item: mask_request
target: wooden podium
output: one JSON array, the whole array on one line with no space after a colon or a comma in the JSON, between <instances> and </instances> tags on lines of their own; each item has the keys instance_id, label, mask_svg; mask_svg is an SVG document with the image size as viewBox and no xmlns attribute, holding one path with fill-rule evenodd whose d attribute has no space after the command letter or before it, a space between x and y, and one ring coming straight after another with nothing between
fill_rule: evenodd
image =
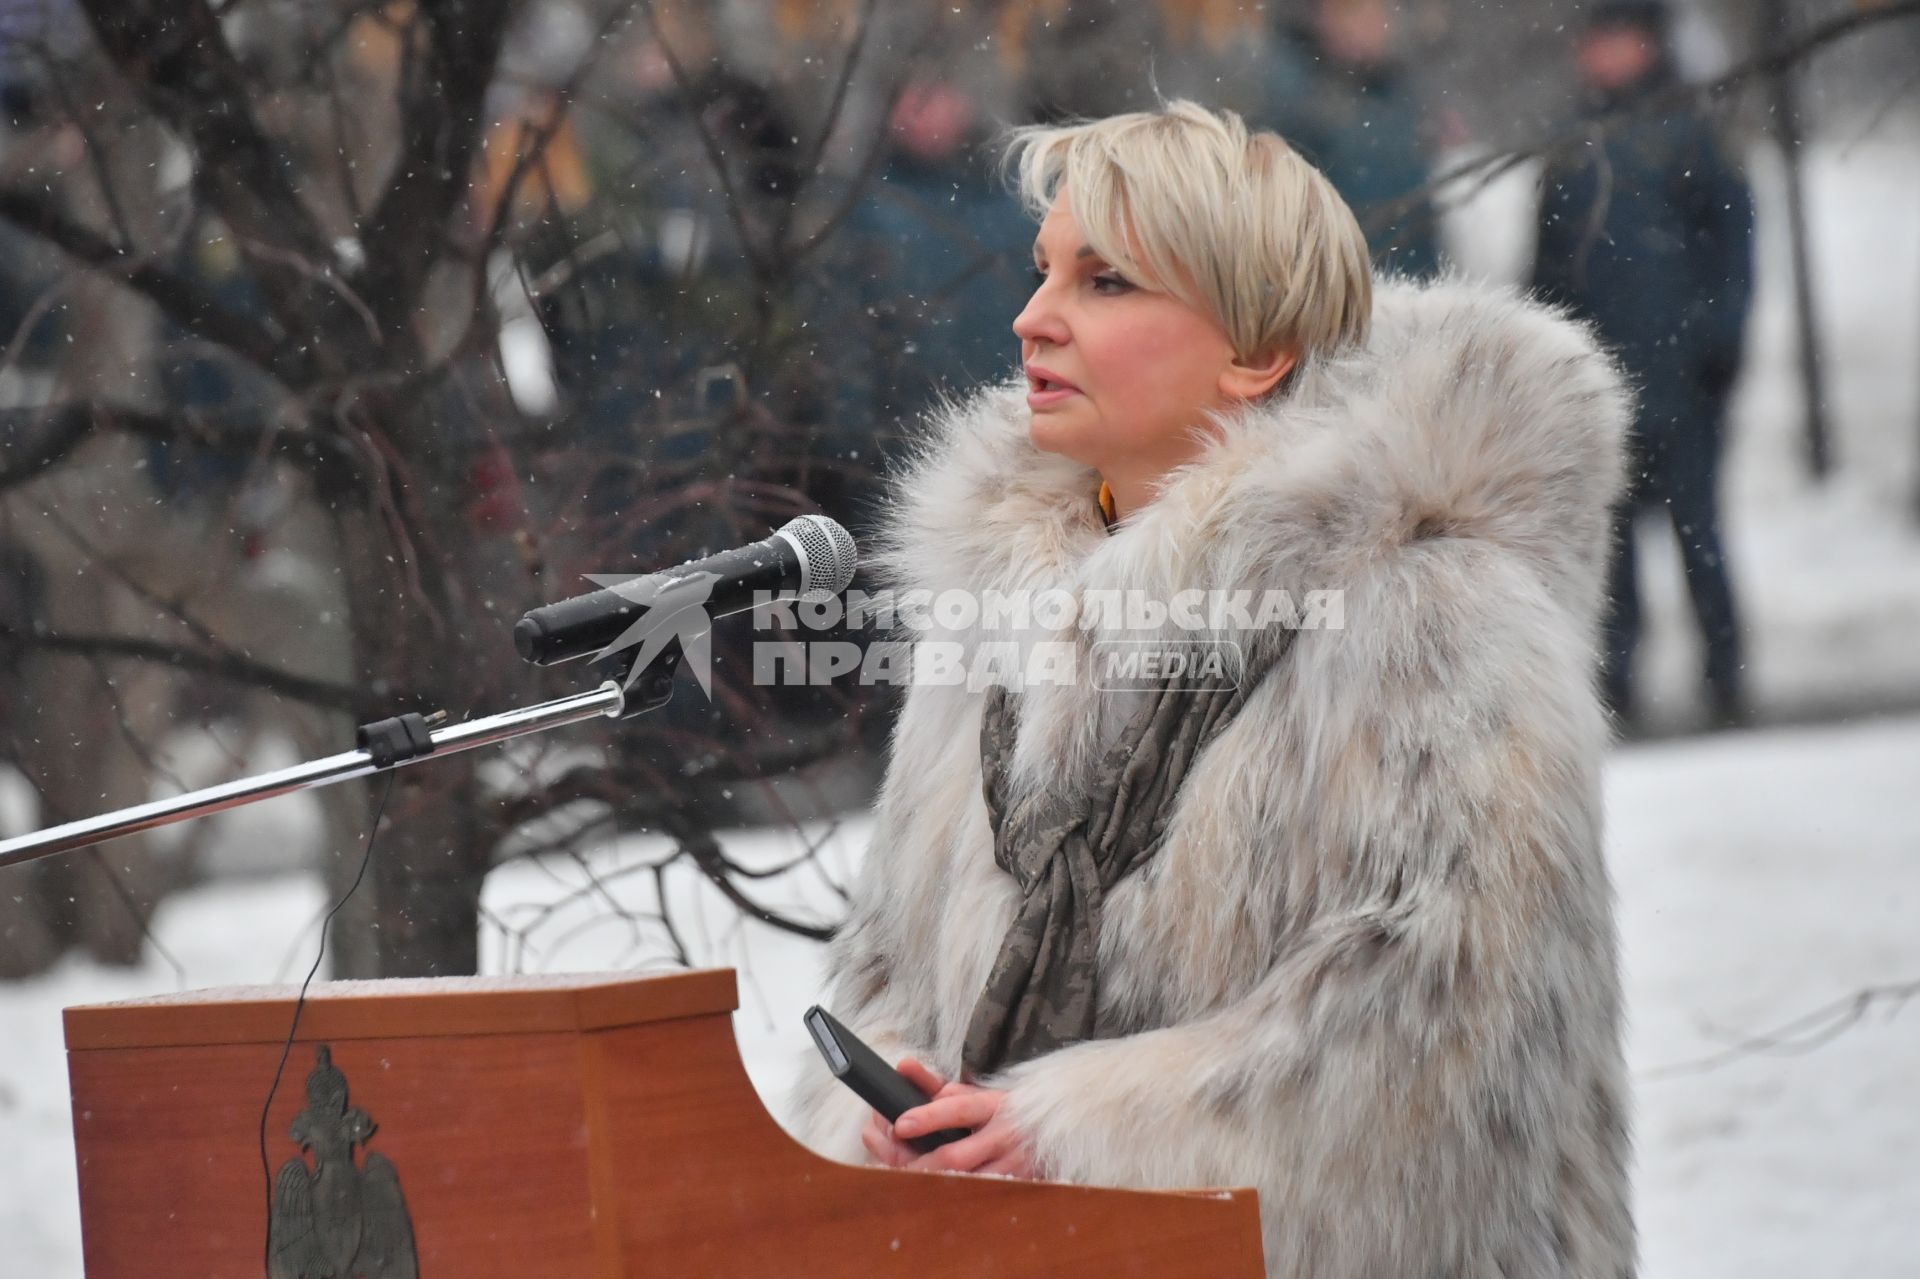
<instances>
[{"instance_id":1,"label":"wooden podium","mask_svg":"<svg viewBox=\"0 0 1920 1279\"><path fill-rule=\"evenodd\" d=\"M295 988L230 988L65 1010L87 1279L422 1279L875 1276L1085 1277L1178 1276L1257 1279L1264 1274L1255 1194L1248 1190L1144 1192L848 1166L818 1157L786 1135L765 1110L740 1061L729 1015L738 1004L732 970L644 978L615 974L329 983L312 989L261 1139L261 1115L292 1017Z\"/></svg>"}]
</instances>

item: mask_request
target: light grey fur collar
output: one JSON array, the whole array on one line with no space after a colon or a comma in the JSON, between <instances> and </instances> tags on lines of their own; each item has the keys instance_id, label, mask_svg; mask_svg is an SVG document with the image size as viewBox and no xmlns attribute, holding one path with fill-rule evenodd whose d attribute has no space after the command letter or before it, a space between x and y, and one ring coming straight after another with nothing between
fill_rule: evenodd
<instances>
[{"instance_id":1,"label":"light grey fur collar","mask_svg":"<svg viewBox=\"0 0 1920 1279\"><path fill-rule=\"evenodd\" d=\"M1377 289L1371 339L1364 349L1306 371L1287 397L1218 418L1219 435L1108 536L1098 511L1093 471L1031 445L1023 382L989 387L932 415L916 455L899 476L878 546L878 578L895 590L1036 596L1058 590L1086 602L1094 591L1125 591L1168 603L1185 591L1287 593L1294 602L1349 587L1394 559L1440 549L1456 590L1471 592L1492 573L1530 574L1563 616L1562 633L1593 649L1609 551L1609 508L1623 486L1624 438L1632 401L1619 374L1583 326L1513 293L1451 281L1423 288L1386 280ZM1047 785L1077 789L1138 706L1139 693L1104 692L1082 675L1067 683L1025 682L1011 777L1016 794ZM1085 625L1054 628L906 617L903 635L958 652L970 673L984 644L1016 644L1021 671L1039 645L1075 644L1078 672L1092 672L1102 642L1248 640L1246 632ZM1366 642L1373 620L1349 617L1320 643Z\"/></svg>"},{"instance_id":2,"label":"light grey fur collar","mask_svg":"<svg viewBox=\"0 0 1920 1279\"><path fill-rule=\"evenodd\" d=\"M1185 588L1301 591L1338 585L1362 562L1428 538L1472 538L1527 565L1585 631L1598 619L1608 547L1609 509L1624 484L1624 436L1633 401L1618 371L1582 325L1513 291L1449 280L1425 287L1386 279L1378 282L1370 342L1351 355L1305 370L1289 396L1216 418L1221 430L1197 459L1170 474L1155 498L1105 534L1094 499L1099 477L1077 463L1038 451L1028 440L1023 381L991 386L931 414L914 456L896 478L879 548L880 576L896 589L1034 590L1098 585L1170 592Z\"/></svg>"}]
</instances>

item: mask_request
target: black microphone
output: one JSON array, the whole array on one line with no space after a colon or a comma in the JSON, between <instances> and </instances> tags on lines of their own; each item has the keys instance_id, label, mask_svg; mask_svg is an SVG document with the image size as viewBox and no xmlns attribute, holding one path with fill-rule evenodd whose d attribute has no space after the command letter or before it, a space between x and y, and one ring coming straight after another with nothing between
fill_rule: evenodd
<instances>
[{"instance_id":1,"label":"black microphone","mask_svg":"<svg viewBox=\"0 0 1920 1279\"><path fill-rule=\"evenodd\" d=\"M538 665L553 665L598 654L614 644L656 605L703 609L707 617L723 616L753 607L758 591L818 602L838 594L851 583L858 557L853 538L838 522L821 515L799 516L762 541L685 563L677 567L532 610L517 622L513 634L519 656Z\"/></svg>"}]
</instances>

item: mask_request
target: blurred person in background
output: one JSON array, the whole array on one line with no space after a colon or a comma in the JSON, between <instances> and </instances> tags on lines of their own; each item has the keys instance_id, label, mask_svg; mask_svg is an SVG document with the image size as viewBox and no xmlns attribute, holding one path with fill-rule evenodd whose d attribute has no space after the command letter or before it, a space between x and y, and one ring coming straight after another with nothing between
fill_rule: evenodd
<instances>
[{"instance_id":1,"label":"blurred person in background","mask_svg":"<svg viewBox=\"0 0 1920 1279\"><path fill-rule=\"evenodd\" d=\"M1551 161L1544 177L1533 284L1540 293L1593 321L1641 388L1631 492L1618 513L1606 638L1605 693L1617 716L1632 720L1634 657L1642 625L1634 533L1638 515L1662 507L1677 537L1693 608L1704 642L1704 679L1711 721L1729 727L1748 719L1739 621L1721 533L1717 493L1727 403L1740 363L1752 284L1752 200L1748 184L1723 152L1708 123L1691 103L1625 117L1597 130L1593 141ZM1668 16L1662 4L1615 0L1595 8L1577 42L1576 55L1586 115L1595 120L1676 83L1667 41Z\"/></svg>"},{"instance_id":2,"label":"blurred person in background","mask_svg":"<svg viewBox=\"0 0 1920 1279\"><path fill-rule=\"evenodd\" d=\"M717 63L684 86L647 80L650 45L641 45L627 62L617 110L588 117L577 133L571 115L555 133L540 168L523 189L529 226L522 253L532 297L549 348L561 416L595 466L582 508L596 535L614 533L640 493L693 481L713 447L712 415L730 393L712 391L714 370L735 368L744 357L758 306L767 305L776 336L798 328L803 315L786 292L756 280L740 240L730 201L757 240L795 185L794 123L766 86ZM683 504L648 521L644 536L685 542L688 555L730 544L734 536L708 513ZM518 150L519 119L509 115L490 138L489 155L504 174ZM731 191L715 174L700 136L704 131L734 170ZM762 397L781 393L779 370L763 370L751 393ZM785 416L803 425L820 414L799 403ZM529 116L538 122L556 107L534 103ZM744 381L736 371L722 382L737 389Z\"/></svg>"},{"instance_id":3,"label":"blurred person in background","mask_svg":"<svg viewBox=\"0 0 1920 1279\"><path fill-rule=\"evenodd\" d=\"M1363 223L1377 269L1430 278L1440 267L1437 219L1430 201L1420 198L1409 211L1382 227L1374 212L1406 199L1430 181L1430 141L1423 124L1428 115L1412 77L1398 56L1394 15L1386 0L1313 0L1307 19L1288 19L1274 42L1259 123L1280 133L1325 174Z\"/></svg>"},{"instance_id":4,"label":"blurred person in background","mask_svg":"<svg viewBox=\"0 0 1920 1279\"><path fill-rule=\"evenodd\" d=\"M901 93L887 120L884 163L856 208L843 247L857 282L860 329L887 340L860 345L846 384L866 382L871 401L866 445L884 448L902 423L917 417L941 395L1012 375L1019 359L1017 349L1005 322L1025 302L1027 280L1016 267L1031 238L1031 223L1013 194L995 179L981 149L995 126L974 96L957 82L933 79L913 82Z\"/></svg>"},{"instance_id":5,"label":"blurred person in background","mask_svg":"<svg viewBox=\"0 0 1920 1279\"><path fill-rule=\"evenodd\" d=\"M162 318L154 356L162 402L193 414L239 422L264 420L272 407L273 391L266 375L208 343L197 340L180 325ZM226 449L174 434L148 443L149 477L160 497L177 510L204 504L224 507L241 488L257 461L250 452ZM177 274L234 314L264 326L270 321L266 303L243 264L241 250L232 236L202 210L197 210L173 258ZM253 552L258 554L258 528L249 532Z\"/></svg>"}]
</instances>

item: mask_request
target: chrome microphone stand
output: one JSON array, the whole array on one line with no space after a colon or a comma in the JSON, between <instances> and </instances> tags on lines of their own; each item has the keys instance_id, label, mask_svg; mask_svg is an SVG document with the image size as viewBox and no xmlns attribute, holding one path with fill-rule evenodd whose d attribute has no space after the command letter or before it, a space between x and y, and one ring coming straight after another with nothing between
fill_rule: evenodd
<instances>
[{"instance_id":1,"label":"chrome microphone stand","mask_svg":"<svg viewBox=\"0 0 1920 1279\"><path fill-rule=\"evenodd\" d=\"M279 796L338 783L405 766L437 754L456 753L598 717L621 718L655 709L667 702L683 651L677 639L668 642L637 677L606 681L591 691L448 726L445 711L406 714L359 727L356 749L309 762L68 823L0 841L0 868Z\"/></svg>"}]
</instances>

